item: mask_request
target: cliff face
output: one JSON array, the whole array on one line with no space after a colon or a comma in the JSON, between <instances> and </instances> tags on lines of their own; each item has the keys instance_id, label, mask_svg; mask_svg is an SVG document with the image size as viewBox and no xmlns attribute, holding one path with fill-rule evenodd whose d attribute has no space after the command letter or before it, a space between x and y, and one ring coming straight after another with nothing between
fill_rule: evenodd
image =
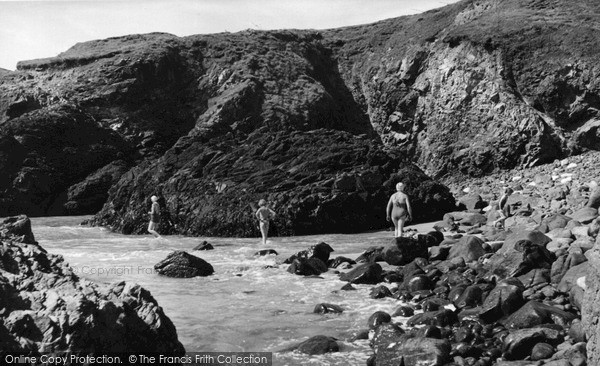
<instances>
[{"instance_id":1,"label":"cliff face","mask_svg":"<svg viewBox=\"0 0 600 366\"><path fill-rule=\"evenodd\" d=\"M428 173L437 177L457 172L469 175L481 175L496 169L539 164L589 148L598 149L598 110L600 106L598 68L598 38L593 36L600 22L600 5L596 2L532 1L466 1L412 17L389 20L361 28L334 30L330 35L344 78L384 142L409 154Z\"/></svg>"},{"instance_id":2,"label":"cliff face","mask_svg":"<svg viewBox=\"0 0 600 366\"><path fill-rule=\"evenodd\" d=\"M411 160L432 177L461 174L481 175L494 170L536 164L598 146L599 97L597 28L600 24L600 5L591 1L465 1L419 15L388 20L370 25L323 31L252 31L180 38L166 34L139 35L82 43L55 58L22 62L16 72L0 76L0 168L8 173L1 178L0 216L22 211L35 214L93 213L103 207L94 221L127 232L143 232L150 194L160 195L166 231L198 234L257 235L252 213L256 199L269 198L280 215L275 226L278 233L333 231L343 227L358 230L383 227L383 208L395 182L405 179L414 198L417 218L431 219L454 203L448 192L421 173Z\"/></svg>"}]
</instances>

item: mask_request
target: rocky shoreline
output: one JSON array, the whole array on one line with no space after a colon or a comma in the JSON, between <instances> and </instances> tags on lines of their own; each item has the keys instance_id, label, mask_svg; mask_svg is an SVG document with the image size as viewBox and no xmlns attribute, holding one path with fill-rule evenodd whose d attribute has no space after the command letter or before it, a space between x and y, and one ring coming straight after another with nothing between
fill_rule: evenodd
<instances>
[{"instance_id":1,"label":"rocky shoreline","mask_svg":"<svg viewBox=\"0 0 600 366\"><path fill-rule=\"evenodd\" d=\"M149 292L135 283L117 282L110 285L100 285L78 277L60 255L50 254L35 241L30 220L24 216L5 218L0 224L0 356L10 353L32 356L48 353L57 354L97 355L130 352L144 353L153 352L176 356L185 355L185 349L178 339L175 327Z\"/></svg>"},{"instance_id":2,"label":"rocky shoreline","mask_svg":"<svg viewBox=\"0 0 600 366\"><path fill-rule=\"evenodd\" d=\"M597 173L593 164L599 153L589 154L520 172L507 172L483 182L474 180L452 188L463 194L457 198L457 209L432 226L439 229L420 233L408 230L406 237L391 240L387 246L369 248L358 258L333 257L334 249L324 242L286 259L289 273L316 276L326 271L338 272L341 280L349 283L339 291L352 291L355 284L371 284L371 299L394 298L400 300L397 309L389 313L379 311L371 315L364 329L355 331L353 340L368 339L374 352L368 365L447 365L506 366L539 365L563 366L593 364L600 359L596 339L598 309L593 306L600 300L598 243L600 191L593 178ZM36 242L27 217L7 218L0 228L2 247L2 321L4 350L35 352L57 351L90 352L156 349L177 354L184 352L173 325L148 292L135 285L119 283L103 287L78 278L60 256L48 254ZM172 255L156 266L168 275L183 271L179 277L211 275L211 265L181 251ZM488 205L494 201L494 193L508 185L516 190L508 201L515 215L505 220L505 228L493 227L494 216ZM332 335L319 335L285 350L314 354L337 351L343 348ZM340 305L315 303L315 313L337 313L345 311ZM92 341L108 332L112 335L102 344ZM142 320L146 330L131 329ZM121 319L114 325L106 325L105 319ZM256 255L278 254L265 249ZM209 249L208 242L198 249ZM199 270L188 270L194 264Z\"/></svg>"},{"instance_id":3,"label":"rocky shoreline","mask_svg":"<svg viewBox=\"0 0 600 366\"><path fill-rule=\"evenodd\" d=\"M353 290L353 283L372 284L371 299L390 297L404 302L391 314L380 311L372 314L364 330L357 332L355 339L368 339L374 352L367 365L446 365L507 366L548 365L555 366L596 365L600 360L597 341L600 291L599 281L600 247L598 208L600 204L600 189L594 179L599 173L594 164L599 154L595 152L525 171L514 171L454 185L453 190L463 193L456 201L466 210L449 214L435 226L450 229L419 234L413 231L411 238L392 239L388 247L371 247L357 259L333 258L319 253L318 245L289 259L291 273L313 276L329 269L341 274L339 279L350 282L340 290ZM504 228L493 227L494 215L487 207L496 192L508 185L517 191L508 201L515 215L507 219ZM342 346L331 336L319 335L288 349L313 354L339 351ZM335 304L316 304L315 313L341 313L343 308ZM449 220L458 225L447 225Z\"/></svg>"}]
</instances>

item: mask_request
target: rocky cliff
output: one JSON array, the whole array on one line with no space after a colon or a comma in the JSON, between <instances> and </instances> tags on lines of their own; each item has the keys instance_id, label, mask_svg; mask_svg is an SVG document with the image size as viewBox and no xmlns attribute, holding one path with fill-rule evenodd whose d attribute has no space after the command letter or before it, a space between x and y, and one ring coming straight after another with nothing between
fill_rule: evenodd
<instances>
[{"instance_id":1,"label":"rocky cliff","mask_svg":"<svg viewBox=\"0 0 600 366\"><path fill-rule=\"evenodd\" d=\"M268 198L280 214L273 228L279 234L383 228L383 208L395 182L405 180L415 201L416 219L431 219L454 204L447 190L424 175L442 178L453 175L478 176L501 169L534 165L598 147L598 109L600 105L598 74L598 39L594 35L600 23L600 5L592 1L504 1L484 0L461 2L418 15L387 20L376 24L323 31L252 31L178 38L167 34L138 35L81 43L55 58L21 62L16 72L0 75L0 166L6 173L1 179L0 215L21 212L36 214L92 213L102 209L94 221L125 232L143 232L149 195L159 194L163 211L163 231L193 234L257 235L252 213L257 198Z\"/></svg>"}]
</instances>

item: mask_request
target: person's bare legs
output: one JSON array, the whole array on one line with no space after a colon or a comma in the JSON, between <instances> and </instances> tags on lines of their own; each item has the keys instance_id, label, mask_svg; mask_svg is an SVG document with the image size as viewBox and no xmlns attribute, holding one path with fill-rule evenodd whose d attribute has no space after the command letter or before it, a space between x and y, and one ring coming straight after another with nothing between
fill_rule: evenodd
<instances>
[{"instance_id":1,"label":"person's bare legs","mask_svg":"<svg viewBox=\"0 0 600 366\"><path fill-rule=\"evenodd\" d=\"M262 237L262 241L263 245L266 245L269 227L269 223L268 221L266 222L260 222L260 229Z\"/></svg>"},{"instance_id":2,"label":"person's bare legs","mask_svg":"<svg viewBox=\"0 0 600 366\"><path fill-rule=\"evenodd\" d=\"M404 227L406 219L407 218L403 218L397 219L392 217L392 221L394 225L395 229L395 237L401 237L403 234Z\"/></svg>"},{"instance_id":3,"label":"person's bare legs","mask_svg":"<svg viewBox=\"0 0 600 366\"><path fill-rule=\"evenodd\" d=\"M156 225L154 222L150 222L148 227L147 231L151 234L156 238L158 238L161 236L155 231Z\"/></svg>"},{"instance_id":4,"label":"person's bare legs","mask_svg":"<svg viewBox=\"0 0 600 366\"><path fill-rule=\"evenodd\" d=\"M404 227L406 219L404 218L402 218L398 220L398 230L397 237L401 237L403 234Z\"/></svg>"}]
</instances>

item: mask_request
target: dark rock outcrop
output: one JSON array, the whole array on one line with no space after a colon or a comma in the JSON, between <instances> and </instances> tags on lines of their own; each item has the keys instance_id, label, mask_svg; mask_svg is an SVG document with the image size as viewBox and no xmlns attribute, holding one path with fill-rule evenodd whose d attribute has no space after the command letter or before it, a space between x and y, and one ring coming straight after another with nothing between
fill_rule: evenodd
<instances>
[{"instance_id":1,"label":"dark rock outcrop","mask_svg":"<svg viewBox=\"0 0 600 366\"><path fill-rule=\"evenodd\" d=\"M32 231L31 222L28 217L24 215L18 216L5 218L0 225L0 234L4 237L25 244L38 244L34 237L34 235Z\"/></svg>"},{"instance_id":2,"label":"dark rock outcrop","mask_svg":"<svg viewBox=\"0 0 600 366\"><path fill-rule=\"evenodd\" d=\"M29 220L25 217L7 219L0 227L0 331L3 352L21 352L28 354L67 352L82 355L94 355L118 352L153 353L157 352L182 357L186 351L178 340L175 327L149 292L136 284L121 282L101 286L79 278L61 256L48 253L38 245L21 241L15 241L14 237L33 237L31 231L24 233L22 228L30 226ZM11 226L11 222L22 222L19 227Z\"/></svg>"},{"instance_id":3,"label":"dark rock outcrop","mask_svg":"<svg viewBox=\"0 0 600 366\"><path fill-rule=\"evenodd\" d=\"M156 264L155 263L154 269L160 274L170 277L187 278L199 276L208 276L214 273L214 268L207 262L201 258L191 255L184 251L179 250L171 253L163 260Z\"/></svg>"},{"instance_id":4,"label":"dark rock outcrop","mask_svg":"<svg viewBox=\"0 0 600 366\"><path fill-rule=\"evenodd\" d=\"M415 203L414 220L425 220L439 216L453 205L452 197L444 186L431 180L395 150L384 145L337 70L337 61L330 46L318 32L249 32L181 38L166 34L137 35L78 44L56 58L20 62L17 72L1 76L0 89L0 166L5 174L0 179L0 187L5 193L0 203L0 215L15 212L43 214L95 213L103 202L107 204L92 222L129 234L144 231L149 195L160 195L163 211L167 213L160 230L164 233L251 236L258 234L253 213L257 200L267 197L278 214L272 226L272 235L365 230L385 227L385 204L397 180L404 180Z\"/></svg>"}]
</instances>

